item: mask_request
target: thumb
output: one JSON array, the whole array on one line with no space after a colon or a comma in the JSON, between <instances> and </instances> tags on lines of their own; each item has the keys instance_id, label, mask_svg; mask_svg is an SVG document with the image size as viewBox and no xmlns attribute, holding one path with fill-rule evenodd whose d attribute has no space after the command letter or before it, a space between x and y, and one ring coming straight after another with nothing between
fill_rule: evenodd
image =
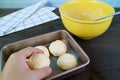
<instances>
[{"instance_id":1,"label":"thumb","mask_svg":"<svg viewBox=\"0 0 120 80\"><path fill-rule=\"evenodd\" d=\"M33 72L38 80L40 80L48 76L52 73L52 69L49 67L44 67L46 68L42 68L38 70L34 70Z\"/></svg>"}]
</instances>

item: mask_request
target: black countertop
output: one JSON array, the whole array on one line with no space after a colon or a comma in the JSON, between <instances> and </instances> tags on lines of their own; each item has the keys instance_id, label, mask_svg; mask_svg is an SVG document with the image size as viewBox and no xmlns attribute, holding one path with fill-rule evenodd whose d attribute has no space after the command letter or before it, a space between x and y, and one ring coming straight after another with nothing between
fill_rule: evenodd
<instances>
[{"instance_id":1,"label":"black countertop","mask_svg":"<svg viewBox=\"0 0 120 80\"><path fill-rule=\"evenodd\" d=\"M93 39L89 40L83 40L73 35L72 35L73 37L83 49L86 52L90 59L91 60L90 63L85 70L84 70L78 74L74 75L67 79L64 80L120 80L120 46L120 15L118 15L114 17L111 25L109 29L102 35ZM60 19L50 22L31 28L17 32L16 32L12 34L1 37L0 38L0 48L1 48L7 44L18 41L35 36L50 32L62 29L65 29ZM3 16L11 12L16 11L14 10L7 9L5 10L0 10L0 16ZM57 8L54 12L59 15L58 9ZM117 8L116 11L120 11L120 8ZM32 35L31 33L32 31Z\"/></svg>"}]
</instances>

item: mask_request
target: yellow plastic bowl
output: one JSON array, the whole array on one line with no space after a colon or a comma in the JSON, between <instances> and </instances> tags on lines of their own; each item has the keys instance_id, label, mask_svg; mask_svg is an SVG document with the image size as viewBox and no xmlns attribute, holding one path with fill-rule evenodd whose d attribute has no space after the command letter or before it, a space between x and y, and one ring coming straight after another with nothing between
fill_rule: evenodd
<instances>
[{"instance_id":1,"label":"yellow plastic bowl","mask_svg":"<svg viewBox=\"0 0 120 80\"><path fill-rule=\"evenodd\" d=\"M82 39L87 39L85 40L91 39L100 35L104 33L109 27L112 21L112 18L114 17L110 17L102 20L96 21L93 20L99 18L100 18L106 15L113 13L115 13L115 11L113 7L106 3L98 0L72 0L67 2L66 2L61 5L59 9L59 10L61 17L63 23L66 29L73 34L81 38Z\"/></svg>"}]
</instances>

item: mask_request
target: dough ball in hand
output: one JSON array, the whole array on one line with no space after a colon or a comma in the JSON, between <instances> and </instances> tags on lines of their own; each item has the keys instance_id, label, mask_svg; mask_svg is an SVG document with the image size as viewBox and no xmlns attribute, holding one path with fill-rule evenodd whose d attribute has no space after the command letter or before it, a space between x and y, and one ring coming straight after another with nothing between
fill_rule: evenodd
<instances>
[{"instance_id":1,"label":"dough ball in hand","mask_svg":"<svg viewBox=\"0 0 120 80\"><path fill-rule=\"evenodd\" d=\"M40 53L36 54L33 54L27 61L28 64L31 69L38 69L46 67L49 67L50 65L50 59L46 56L43 54L38 54Z\"/></svg>"},{"instance_id":2,"label":"dough ball in hand","mask_svg":"<svg viewBox=\"0 0 120 80\"><path fill-rule=\"evenodd\" d=\"M57 64L59 67L60 68L63 70L69 70L76 67L77 65L77 59L71 54L67 53L63 55L58 58L57 63Z\"/></svg>"},{"instance_id":3,"label":"dough ball in hand","mask_svg":"<svg viewBox=\"0 0 120 80\"><path fill-rule=\"evenodd\" d=\"M45 46L36 46L35 48L43 50L45 55L48 57L50 56L49 51Z\"/></svg>"},{"instance_id":4,"label":"dough ball in hand","mask_svg":"<svg viewBox=\"0 0 120 80\"><path fill-rule=\"evenodd\" d=\"M65 43L61 40L57 40L53 42L52 42L49 47L49 49L51 53L52 54L54 55L52 56L60 56L66 53L67 49L67 47Z\"/></svg>"}]
</instances>

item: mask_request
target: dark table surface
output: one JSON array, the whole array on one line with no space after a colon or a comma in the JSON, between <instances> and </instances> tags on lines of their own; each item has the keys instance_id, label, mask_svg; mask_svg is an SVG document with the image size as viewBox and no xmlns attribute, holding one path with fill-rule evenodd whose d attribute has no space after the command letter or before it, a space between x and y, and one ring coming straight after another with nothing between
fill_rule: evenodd
<instances>
[{"instance_id":1,"label":"dark table surface","mask_svg":"<svg viewBox=\"0 0 120 80\"><path fill-rule=\"evenodd\" d=\"M64 80L120 80L120 46L120 15L117 16L115 16L109 29L102 35L96 38L89 40L83 40L73 35L72 35L73 37L83 49L86 52L90 59L91 60L89 65L81 72L78 74L72 76ZM24 30L8 35L1 37L0 38L0 48L1 48L7 44L18 41L35 36L50 32L62 29L65 29L60 19L50 22L37 26L34 27L29 29ZM1 8L0 12L0 16L3 16L14 11L16 10L6 9L2 10ZM55 12L58 16L59 14L58 9L56 9ZM119 11L120 9L120 8L117 8L116 11ZM31 33L32 31L32 35Z\"/></svg>"}]
</instances>

